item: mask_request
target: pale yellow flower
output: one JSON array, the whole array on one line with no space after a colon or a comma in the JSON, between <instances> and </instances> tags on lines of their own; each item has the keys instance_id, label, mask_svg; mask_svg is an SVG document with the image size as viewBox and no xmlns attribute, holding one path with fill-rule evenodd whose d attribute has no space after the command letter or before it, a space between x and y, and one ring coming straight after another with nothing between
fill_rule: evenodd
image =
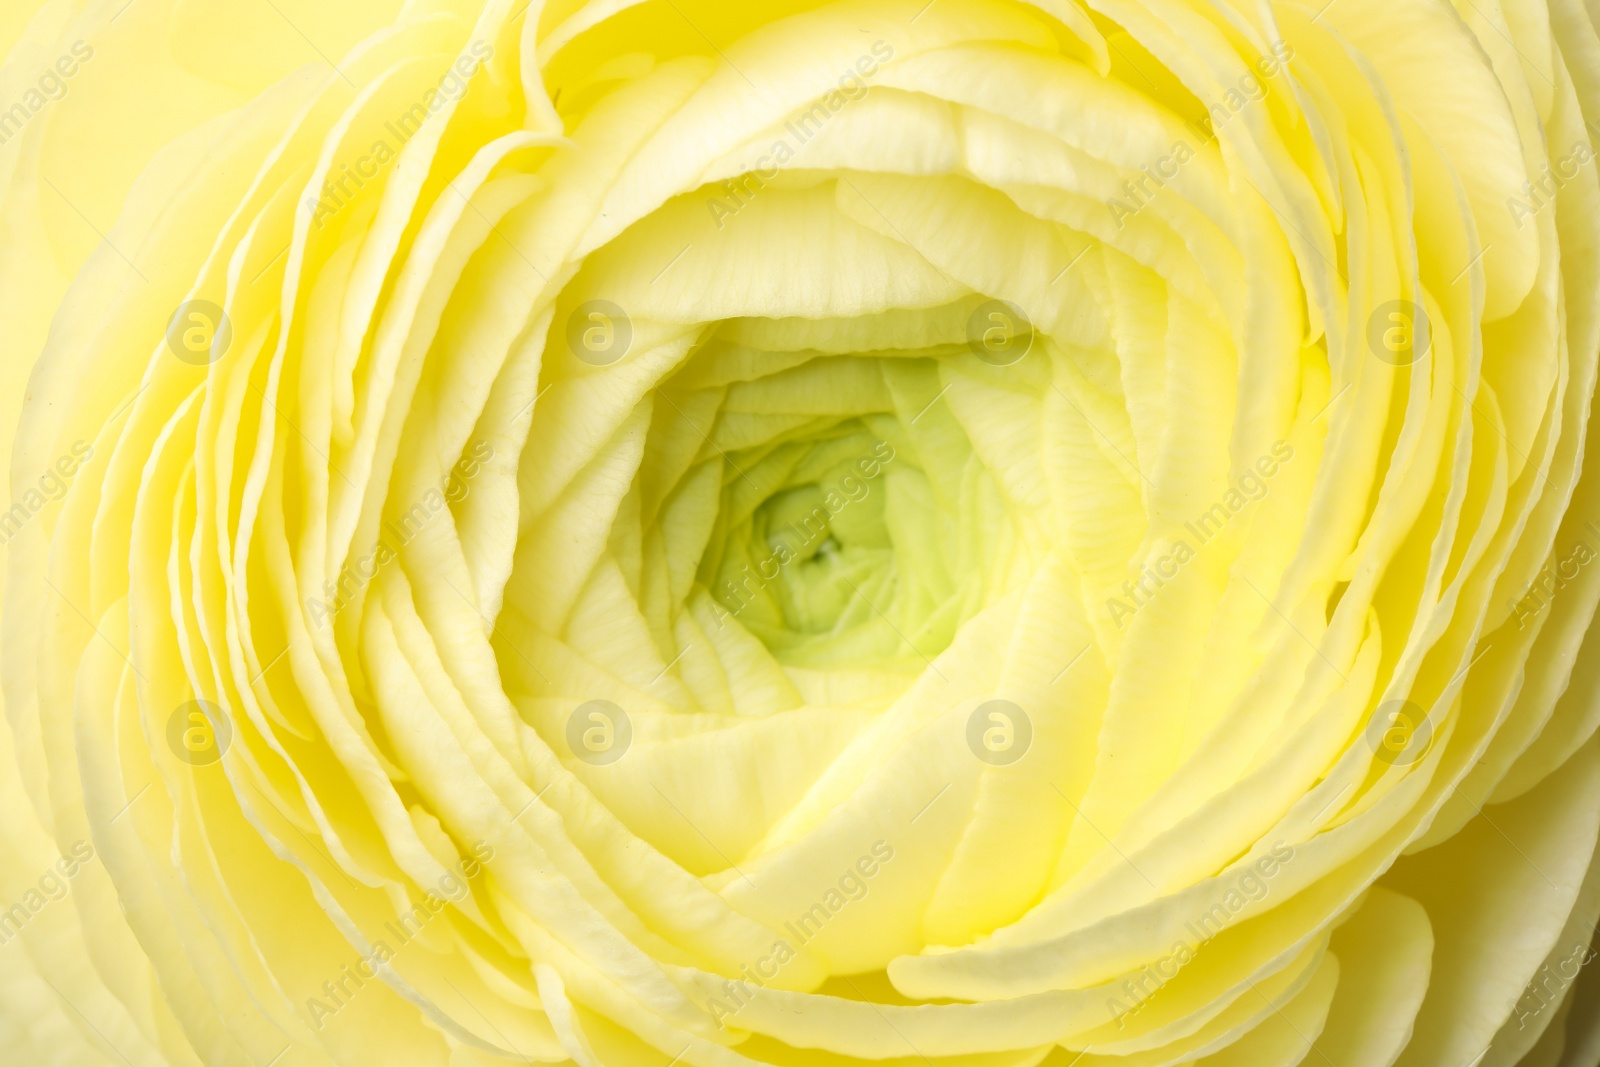
<instances>
[{"instance_id":1,"label":"pale yellow flower","mask_svg":"<svg viewBox=\"0 0 1600 1067\"><path fill-rule=\"evenodd\" d=\"M1600 466L1584 457L1600 339L1600 36L1576 1L841 0L833 4L649 0L10 0L0 17L0 422L10 461L0 625L0 1063L26 1065L390 1065L1157 1067L1572 1065L1600 1062L1600 983L1586 966L1600 906L1600 658L1588 636L1600 590Z\"/></svg>"}]
</instances>

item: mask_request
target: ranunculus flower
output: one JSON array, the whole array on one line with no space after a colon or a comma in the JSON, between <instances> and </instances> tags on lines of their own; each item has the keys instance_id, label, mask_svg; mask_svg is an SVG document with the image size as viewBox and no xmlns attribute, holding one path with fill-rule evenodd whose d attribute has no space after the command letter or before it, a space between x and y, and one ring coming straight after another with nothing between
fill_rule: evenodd
<instances>
[{"instance_id":1,"label":"ranunculus flower","mask_svg":"<svg viewBox=\"0 0 1600 1067\"><path fill-rule=\"evenodd\" d=\"M686 0L11 0L0 15L0 423L10 444L0 642L0 1061L22 1065L810 1065L1370 1067L1596 1064L1600 987L1587 963L1600 904L1600 655L1588 635L1600 590L1600 464L1585 459L1600 337L1600 36L1575 0L1203 3L1198 0L845 0L827 5Z\"/></svg>"}]
</instances>

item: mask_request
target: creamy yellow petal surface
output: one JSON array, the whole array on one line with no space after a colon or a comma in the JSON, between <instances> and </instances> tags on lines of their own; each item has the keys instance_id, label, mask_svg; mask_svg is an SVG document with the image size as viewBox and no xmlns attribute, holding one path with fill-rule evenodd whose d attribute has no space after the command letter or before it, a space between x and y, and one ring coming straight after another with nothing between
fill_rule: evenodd
<instances>
[{"instance_id":1,"label":"creamy yellow petal surface","mask_svg":"<svg viewBox=\"0 0 1600 1067\"><path fill-rule=\"evenodd\" d=\"M7 0L0 21L0 446L10 485L0 513L0 1063L23 1065L402 1065L1206 1067L1597 1067L1600 981L1587 965L1600 908L1600 463L1587 457L1600 331L1600 34L1577 0L772 0Z\"/></svg>"}]
</instances>

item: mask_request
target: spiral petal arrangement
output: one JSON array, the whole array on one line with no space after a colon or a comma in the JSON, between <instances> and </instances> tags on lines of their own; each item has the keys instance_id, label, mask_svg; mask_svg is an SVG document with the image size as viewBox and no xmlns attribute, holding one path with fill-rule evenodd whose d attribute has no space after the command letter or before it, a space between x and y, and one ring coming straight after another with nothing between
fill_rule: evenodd
<instances>
[{"instance_id":1,"label":"spiral petal arrangement","mask_svg":"<svg viewBox=\"0 0 1600 1067\"><path fill-rule=\"evenodd\" d=\"M1590 124L1600 120L1600 35L1575 1L852 0L725 5L711 0L440 0L329 5L142 0L38 6L4 29L0 249L11 498L5 536L1 811L0 1050L14 1063L707 1067L893 1064L963 1067L1593 1064L1600 1053L1600 1003L1583 970L1600 907L1600 659L1589 631L1600 589L1600 477L1585 448L1600 345L1600 201Z\"/></svg>"}]
</instances>

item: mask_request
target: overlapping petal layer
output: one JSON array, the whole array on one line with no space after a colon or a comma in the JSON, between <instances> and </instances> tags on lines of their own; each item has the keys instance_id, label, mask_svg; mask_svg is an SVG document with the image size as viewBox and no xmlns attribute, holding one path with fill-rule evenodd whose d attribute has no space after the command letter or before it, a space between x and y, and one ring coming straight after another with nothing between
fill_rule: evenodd
<instances>
[{"instance_id":1,"label":"overlapping petal layer","mask_svg":"<svg viewBox=\"0 0 1600 1067\"><path fill-rule=\"evenodd\" d=\"M1589 124L1600 118L1600 36L1577 3L1201 4L1180 0L841 0L833 4L475 0L251 10L185 0L139 0L123 9L47 4L17 29L0 87L23 108L0 152L12 498L5 529L3 867L1 1045L25 1063L768 1065L1439 1065L1587 1062L1596 1043L1592 992L1574 984L1600 913L1597 659L1588 634L1600 592L1600 480L1586 446L1600 340L1600 198Z\"/></svg>"}]
</instances>

